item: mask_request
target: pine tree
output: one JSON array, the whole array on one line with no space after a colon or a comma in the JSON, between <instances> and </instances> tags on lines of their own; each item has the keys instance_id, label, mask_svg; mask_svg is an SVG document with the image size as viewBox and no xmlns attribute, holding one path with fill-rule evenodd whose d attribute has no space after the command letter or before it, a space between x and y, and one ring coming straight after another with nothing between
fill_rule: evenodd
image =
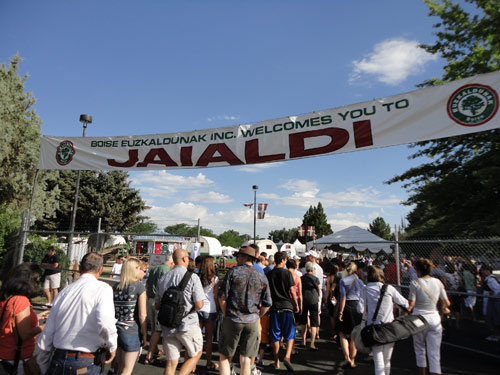
<instances>
[{"instance_id":1,"label":"pine tree","mask_svg":"<svg viewBox=\"0 0 500 375\"><path fill-rule=\"evenodd\" d=\"M384 219L380 217L376 217L369 225L369 229L368 230L372 233L384 239L388 240L392 240L391 230L390 225L386 223Z\"/></svg>"},{"instance_id":2,"label":"pine tree","mask_svg":"<svg viewBox=\"0 0 500 375\"><path fill-rule=\"evenodd\" d=\"M317 206L311 206L305 214L303 220L302 225L307 231L307 227L314 226L315 228L316 237L320 238L326 235L333 233L331 226L327 221L327 217L320 201ZM308 236L308 240L310 240L310 236Z\"/></svg>"},{"instance_id":3,"label":"pine tree","mask_svg":"<svg viewBox=\"0 0 500 375\"><path fill-rule=\"evenodd\" d=\"M128 179L128 173L120 171L103 172L99 171L82 171L81 176L75 227L76 231L96 231L99 219L102 219L101 230L108 232L116 231L120 232L131 231L134 226L144 221L145 216L141 216L141 212L148 208L140 196L138 190L131 188ZM54 218L44 217L39 219L36 224L39 229L62 230L67 230L70 226L76 182L76 171L60 171L58 180L50 182L50 188L60 188L60 193L58 197L60 202Z\"/></svg>"}]
</instances>

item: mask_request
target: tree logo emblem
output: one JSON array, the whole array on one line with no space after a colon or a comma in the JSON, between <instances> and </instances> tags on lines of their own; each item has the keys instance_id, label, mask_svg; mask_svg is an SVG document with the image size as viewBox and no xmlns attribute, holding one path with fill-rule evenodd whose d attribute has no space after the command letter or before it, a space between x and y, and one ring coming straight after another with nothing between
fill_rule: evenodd
<instances>
[{"instance_id":1,"label":"tree logo emblem","mask_svg":"<svg viewBox=\"0 0 500 375\"><path fill-rule=\"evenodd\" d=\"M498 109L499 100L498 95L494 89L489 86L480 84L469 84L461 87L452 94L448 101L447 108L448 114L452 120L463 126L478 126L487 122L494 117Z\"/></svg>"},{"instance_id":2,"label":"tree logo emblem","mask_svg":"<svg viewBox=\"0 0 500 375\"><path fill-rule=\"evenodd\" d=\"M68 140L66 140L61 142L57 148L56 155L56 159L57 163L63 166L67 165L71 162L76 151L75 152L74 146L72 142Z\"/></svg>"}]
</instances>

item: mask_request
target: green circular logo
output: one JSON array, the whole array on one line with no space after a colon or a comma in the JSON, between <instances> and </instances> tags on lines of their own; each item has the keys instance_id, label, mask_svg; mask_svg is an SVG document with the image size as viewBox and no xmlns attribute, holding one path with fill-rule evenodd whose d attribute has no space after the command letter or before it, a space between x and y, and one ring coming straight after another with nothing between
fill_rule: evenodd
<instances>
[{"instance_id":1,"label":"green circular logo","mask_svg":"<svg viewBox=\"0 0 500 375\"><path fill-rule=\"evenodd\" d=\"M66 140L61 142L57 148L56 153L56 159L57 163L63 166L68 164L71 162L76 151L75 150L72 142L68 140Z\"/></svg>"},{"instance_id":2,"label":"green circular logo","mask_svg":"<svg viewBox=\"0 0 500 375\"><path fill-rule=\"evenodd\" d=\"M463 126L476 126L481 125L489 121L497 113L499 100L496 91L489 86L480 84L469 84L461 87L452 94L448 101L447 108L448 114L452 120Z\"/></svg>"}]
</instances>

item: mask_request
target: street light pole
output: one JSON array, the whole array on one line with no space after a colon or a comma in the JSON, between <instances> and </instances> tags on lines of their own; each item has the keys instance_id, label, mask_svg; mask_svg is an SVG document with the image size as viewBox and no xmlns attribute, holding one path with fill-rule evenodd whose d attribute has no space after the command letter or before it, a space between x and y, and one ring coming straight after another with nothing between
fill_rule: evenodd
<instances>
[{"instance_id":1,"label":"street light pole","mask_svg":"<svg viewBox=\"0 0 500 375\"><path fill-rule=\"evenodd\" d=\"M75 192L73 207L71 220L70 231L68 239L68 258L71 264L73 264L73 240L75 227L77 206L78 204L78 200L79 188L81 172L82 171L78 170L77 175L76 185ZM82 137L86 137L86 129L88 125L92 123L92 116L88 115L82 114L79 121L83 124L83 133Z\"/></svg>"},{"instance_id":2,"label":"street light pole","mask_svg":"<svg viewBox=\"0 0 500 375\"><path fill-rule=\"evenodd\" d=\"M256 208L257 210L256 203L256 193L258 189L258 187L257 185L253 185L252 187L254 191L254 226L254 230L253 243L256 244Z\"/></svg>"}]
</instances>

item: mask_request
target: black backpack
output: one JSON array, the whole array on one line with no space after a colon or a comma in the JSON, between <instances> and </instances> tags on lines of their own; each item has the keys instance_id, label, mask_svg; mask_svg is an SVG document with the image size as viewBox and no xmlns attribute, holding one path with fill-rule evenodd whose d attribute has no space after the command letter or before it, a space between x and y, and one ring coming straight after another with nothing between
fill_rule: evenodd
<instances>
[{"instance_id":1,"label":"black backpack","mask_svg":"<svg viewBox=\"0 0 500 375\"><path fill-rule=\"evenodd\" d=\"M190 271L186 271L185 275L178 286L171 286L165 291L162 297L158 314L158 320L160 324L169 328L178 328L181 324L183 318L189 314L185 314L185 308L184 291L193 273Z\"/></svg>"}]
</instances>

